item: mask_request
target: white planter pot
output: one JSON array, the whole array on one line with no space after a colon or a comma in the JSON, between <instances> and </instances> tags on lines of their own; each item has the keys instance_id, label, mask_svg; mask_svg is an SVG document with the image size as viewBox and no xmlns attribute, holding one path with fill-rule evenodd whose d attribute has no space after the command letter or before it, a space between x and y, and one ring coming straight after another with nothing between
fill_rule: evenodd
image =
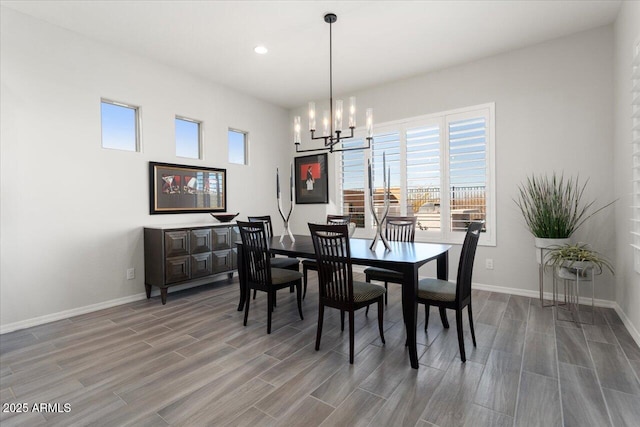
<instances>
[{"instance_id":1,"label":"white planter pot","mask_svg":"<svg viewBox=\"0 0 640 427\"><path fill-rule=\"evenodd\" d=\"M539 265L541 262L541 253L543 258L545 262L550 248L552 249L558 246L570 243L571 238L541 238L535 237L536 256L536 260Z\"/></svg>"}]
</instances>

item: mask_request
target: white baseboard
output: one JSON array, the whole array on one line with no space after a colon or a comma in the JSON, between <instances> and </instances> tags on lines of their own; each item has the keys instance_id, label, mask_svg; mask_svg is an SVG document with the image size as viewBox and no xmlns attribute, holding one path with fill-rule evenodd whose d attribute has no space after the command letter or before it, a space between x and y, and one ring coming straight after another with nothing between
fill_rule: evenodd
<instances>
[{"instance_id":1,"label":"white baseboard","mask_svg":"<svg viewBox=\"0 0 640 427\"><path fill-rule=\"evenodd\" d=\"M533 290L528 290L516 288L503 287L492 285L488 285L476 283L475 282L471 288L499 293L504 293L534 298L539 300L539 291ZM612 308L617 309L618 305L615 301L600 299L594 299L594 305L599 307ZM591 298L581 296L579 299L580 304L589 305L591 304ZM544 292L543 297L548 300L552 300L554 295L550 292ZM564 295L559 293L559 299L563 299Z\"/></svg>"},{"instance_id":2,"label":"white baseboard","mask_svg":"<svg viewBox=\"0 0 640 427\"><path fill-rule=\"evenodd\" d=\"M100 310L140 300L147 298L145 292L133 295L103 302L86 306L63 311L12 323L0 326L0 335L18 330L40 325Z\"/></svg>"},{"instance_id":3,"label":"white baseboard","mask_svg":"<svg viewBox=\"0 0 640 427\"><path fill-rule=\"evenodd\" d=\"M638 346L640 346L640 334L634 326L618 304L615 304L615 310L623 322L626 328Z\"/></svg>"},{"instance_id":4,"label":"white baseboard","mask_svg":"<svg viewBox=\"0 0 640 427\"><path fill-rule=\"evenodd\" d=\"M72 317L128 303L146 299L146 292L132 295L103 302L50 314L29 319L4 325L0 325L0 335L11 332L56 321L63 320ZM174 286L168 289L169 293L187 289L209 283L216 283L209 280L203 280L186 285L182 285ZM151 293L151 297L159 296L161 291L154 287Z\"/></svg>"}]
</instances>

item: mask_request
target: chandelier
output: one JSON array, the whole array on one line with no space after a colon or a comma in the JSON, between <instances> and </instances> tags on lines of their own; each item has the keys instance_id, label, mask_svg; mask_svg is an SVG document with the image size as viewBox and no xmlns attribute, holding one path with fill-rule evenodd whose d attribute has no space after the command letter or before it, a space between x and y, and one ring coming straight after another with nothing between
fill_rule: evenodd
<instances>
[{"instance_id":1,"label":"chandelier","mask_svg":"<svg viewBox=\"0 0 640 427\"><path fill-rule=\"evenodd\" d=\"M320 136L316 136L316 110L314 102L309 102L309 129L312 140L324 140L324 148L308 149L300 150L301 134L301 125L300 116L294 116L294 143L296 148L296 152L310 152L325 151L334 152L369 149L373 138L373 111L370 107L366 111L366 145L349 148L336 148L336 146L346 140L354 137L354 130L356 127L356 102L355 97L349 97L348 116L348 125L349 133L345 135L344 124L344 111L343 100L337 99L334 106L333 96L332 55L332 24L337 21L337 15L332 13L327 13L324 17L324 21L329 24L329 67L330 71L329 82L329 87L330 97L329 106L330 110L323 113L322 126L322 132Z\"/></svg>"}]
</instances>

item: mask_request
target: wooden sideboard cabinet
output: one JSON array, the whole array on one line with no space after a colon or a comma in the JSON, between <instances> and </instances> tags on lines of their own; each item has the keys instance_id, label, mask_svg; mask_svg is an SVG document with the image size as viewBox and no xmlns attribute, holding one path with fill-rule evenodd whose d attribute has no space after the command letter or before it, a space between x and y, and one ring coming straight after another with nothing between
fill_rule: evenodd
<instances>
[{"instance_id":1,"label":"wooden sideboard cabinet","mask_svg":"<svg viewBox=\"0 0 640 427\"><path fill-rule=\"evenodd\" d=\"M238 227L233 223L180 226L150 226L144 228L144 243L145 287L147 298L150 298L152 286L160 288L162 304L166 304L167 290L170 286L201 282L206 283L206 279L225 273L231 278L237 269L237 249L234 243L240 239Z\"/></svg>"}]
</instances>

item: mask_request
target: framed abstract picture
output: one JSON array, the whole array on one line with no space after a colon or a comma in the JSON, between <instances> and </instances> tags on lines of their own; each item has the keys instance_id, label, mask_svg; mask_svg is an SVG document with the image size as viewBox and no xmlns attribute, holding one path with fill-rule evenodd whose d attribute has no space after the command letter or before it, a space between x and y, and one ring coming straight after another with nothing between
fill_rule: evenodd
<instances>
[{"instance_id":1,"label":"framed abstract picture","mask_svg":"<svg viewBox=\"0 0 640 427\"><path fill-rule=\"evenodd\" d=\"M219 212L226 212L226 170L213 168L162 163L149 162L150 214L202 213Z\"/></svg>"},{"instance_id":2,"label":"framed abstract picture","mask_svg":"<svg viewBox=\"0 0 640 427\"><path fill-rule=\"evenodd\" d=\"M296 157L294 166L295 174L295 182L296 204L328 204L328 198L327 153L322 154Z\"/></svg>"}]
</instances>

